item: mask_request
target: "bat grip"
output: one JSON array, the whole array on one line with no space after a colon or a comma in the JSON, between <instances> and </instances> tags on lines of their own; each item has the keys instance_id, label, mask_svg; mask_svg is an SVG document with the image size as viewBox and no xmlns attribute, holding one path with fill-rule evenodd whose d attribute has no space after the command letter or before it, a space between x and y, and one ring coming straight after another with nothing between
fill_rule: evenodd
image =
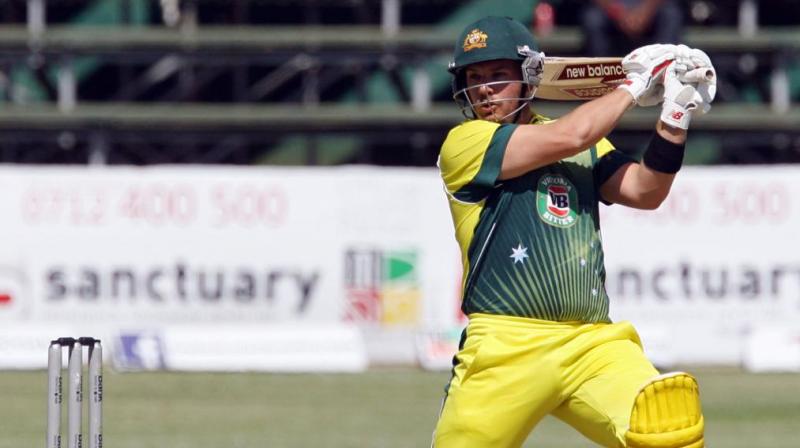
<instances>
[{"instance_id":1,"label":"bat grip","mask_svg":"<svg viewBox=\"0 0 800 448\"><path fill-rule=\"evenodd\" d=\"M688 71L682 75L679 76L679 78L682 82L691 83L709 82L713 80L715 76L715 74L713 70L709 68L699 68L692 70Z\"/></svg>"}]
</instances>

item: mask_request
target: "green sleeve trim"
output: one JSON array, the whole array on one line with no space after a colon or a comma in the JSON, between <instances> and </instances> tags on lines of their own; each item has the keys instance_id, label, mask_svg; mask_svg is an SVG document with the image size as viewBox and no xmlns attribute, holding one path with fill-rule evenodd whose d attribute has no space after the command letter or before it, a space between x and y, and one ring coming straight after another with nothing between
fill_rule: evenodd
<instances>
[{"instance_id":1,"label":"green sleeve trim","mask_svg":"<svg viewBox=\"0 0 800 448\"><path fill-rule=\"evenodd\" d=\"M457 191L453 195L457 200L472 203L478 202L486 198L492 190L500 174L503 160L506 148L511 136L516 128L517 124L502 124L495 131L482 161L481 166L473 179Z\"/></svg>"}]
</instances>

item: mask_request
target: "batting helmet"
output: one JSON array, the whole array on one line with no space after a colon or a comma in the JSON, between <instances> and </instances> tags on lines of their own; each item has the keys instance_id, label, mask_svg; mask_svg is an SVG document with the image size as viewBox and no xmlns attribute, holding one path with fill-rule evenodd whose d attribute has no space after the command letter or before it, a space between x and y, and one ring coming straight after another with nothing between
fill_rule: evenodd
<instances>
[{"instance_id":1,"label":"batting helmet","mask_svg":"<svg viewBox=\"0 0 800 448\"><path fill-rule=\"evenodd\" d=\"M533 36L527 28L519 22L509 17L488 16L469 25L460 33L455 45L453 59L448 66L448 70L453 76L453 92L454 98L462 107L462 111L466 108L471 108L464 105L464 100L468 101L465 92L464 68L472 64L488 61L506 59L520 62L522 74L522 81L534 88L539 84L543 68L544 54L537 51L537 45ZM532 100L532 96L520 99L525 100ZM465 98L459 98L462 94Z\"/></svg>"}]
</instances>

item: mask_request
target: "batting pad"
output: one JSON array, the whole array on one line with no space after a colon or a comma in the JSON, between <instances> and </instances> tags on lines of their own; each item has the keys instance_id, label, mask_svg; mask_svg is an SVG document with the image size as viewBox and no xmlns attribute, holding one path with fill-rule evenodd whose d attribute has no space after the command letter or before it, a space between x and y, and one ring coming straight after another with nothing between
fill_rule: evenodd
<instances>
[{"instance_id":1,"label":"batting pad","mask_svg":"<svg viewBox=\"0 0 800 448\"><path fill-rule=\"evenodd\" d=\"M704 448L704 420L702 414L697 381L690 375L683 372L672 372L654 378L641 389L635 400L631 416L629 429L626 434L626 445L632 448Z\"/></svg>"}]
</instances>

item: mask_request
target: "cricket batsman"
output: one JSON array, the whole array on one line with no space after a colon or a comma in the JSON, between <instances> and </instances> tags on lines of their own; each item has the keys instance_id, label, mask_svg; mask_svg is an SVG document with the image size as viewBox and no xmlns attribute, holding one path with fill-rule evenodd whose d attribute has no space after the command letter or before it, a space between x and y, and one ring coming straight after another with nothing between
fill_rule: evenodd
<instances>
[{"instance_id":1,"label":"cricket batsman","mask_svg":"<svg viewBox=\"0 0 800 448\"><path fill-rule=\"evenodd\" d=\"M683 159L687 131L693 114L708 112L716 90L714 68L704 52L677 45L651 45L637 49L622 60L626 78L622 86L554 121L537 114L531 109L544 59L527 27L509 18L487 17L467 26L457 39L449 70L453 77L454 96L468 119L452 129L441 147L439 164L462 257L464 274L462 308L468 319L432 443L435 448L520 447L543 416L551 413L600 446L648 448L704 447L704 424L696 379L686 372L659 373L645 356L638 334L629 322L610 322L598 209L599 202L653 210L665 200ZM627 110L635 106L660 106L662 111L641 162L630 158L604 138ZM708 76L691 76L699 70Z\"/></svg>"}]
</instances>

